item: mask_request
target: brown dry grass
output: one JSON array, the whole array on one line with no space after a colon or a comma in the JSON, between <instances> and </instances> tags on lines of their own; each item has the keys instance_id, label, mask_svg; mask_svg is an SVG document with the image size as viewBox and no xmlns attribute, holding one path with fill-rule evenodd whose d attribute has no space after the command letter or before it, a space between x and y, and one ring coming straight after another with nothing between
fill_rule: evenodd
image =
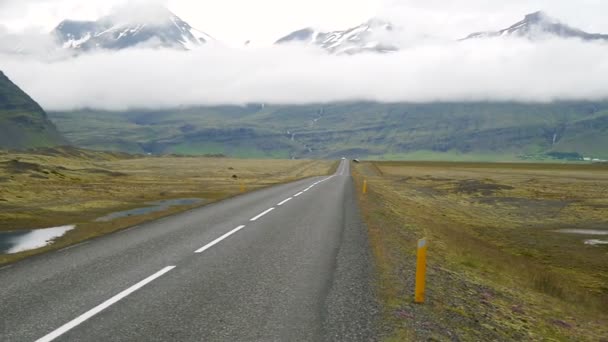
<instances>
[{"instance_id":1,"label":"brown dry grass","mask_svg":"<svg viewBox=\"0 0 608 342\"><path fill-rule=\"evenodd\" d=\"M96 218L112 212L141 207L152 201L181 198L202 198L205 204L239 194L244 187L248 191L312 176L330 174L335 168L337 163L330 161L291 160L255 160L220 158L172 157L138 157L70 149L66 150L60 149L33 153L0 153L0 231L50 227L68 224L76 224L77 228L46 248L12 255L0 255L0 264L14 261L29 255L66 246L93 237L185 210L196 206L172 207L164 211L143 215L120 218L109 222L95 222Z\"/></svg>"},{"instance_id":2,"label":"brown dry grass","mask_svg":"<svg viewBox=\"0 0 608 342\"><path fill-rule=\"evenodd\" d=\"M386 309L388 335L396 339L447 338L445 332L449 331L463 339L532 340L550 338L561 340L595 340L608 335L608 248L604 246L587 246L582 241L591 237L554 233L559 228L608 228L608 168L604 165L565 165L385 162L359 164L355 169L356 180L368 179L370 192L361 200L379 270L379 288ZM425 235L431 242L429 279L430 303L422 308L410 306L411 289L403 286L412 280L415 241ZM444 326L442 331L416 328L422 323L435 324L439 321ZM404 310L417 317L404 319L395 316ZM412 323L420 317L425 317L424 322Z\"/></svg>"}]
</instances>

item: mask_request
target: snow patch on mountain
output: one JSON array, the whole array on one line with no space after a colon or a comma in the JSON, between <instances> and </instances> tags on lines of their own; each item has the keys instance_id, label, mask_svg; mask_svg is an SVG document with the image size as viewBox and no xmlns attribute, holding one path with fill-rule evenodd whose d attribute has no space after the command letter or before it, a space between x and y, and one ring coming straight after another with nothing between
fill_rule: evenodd
<instances>
[{"instance_id":1,"label":"snow patch on mountain","mask_svg":"<svg viewBox=\"0 0 608 342\"><path fill-rule=\"evenodd\" d=\"M312 28L306 28L295 31L284 37L278 40L275 44L292 44L290 43L304 44L317 46L333 54L355 54L363 52L390 52L397 51L398 47L390 40L394 30L393 25L388 22L378 19L372 19L358 26L346 30L327 32L316 30Z\"/></svg>"},{"instance_id":2,"label":"snow patch on mountain","mask_svg":"<svg viewBox=\"0 0 608 342\"><path fill-rule=\"evenodd\" d=\"M142 45L156 47L174 48L188 50L196 49L206 43L214 40L211 36L194 28L164 7L154 9L154 16L148 16L148 22L142 16L130 17L121 11L113 13L96 21L82 21L66 20L60 23L53 32L61 46L67 49L83 50L102 49L118 50Z\"/></svg>"},{"instance_id":3,"label":"snow patch on mountain","mask_svg":"<svg viewBox=\"0 0 608 342\"><path fill-rule=\"evenodd\" d=\"M571 27L563 23L541 11L526 15L524 19L505 29L497 31L490 31L473 33L462 40L482 38L503 37L520 37L535 40L552 37L567 38L576 38L584 40L608 40L608 35L588 33L579 29Z\"/></svg>"}]
</instances>

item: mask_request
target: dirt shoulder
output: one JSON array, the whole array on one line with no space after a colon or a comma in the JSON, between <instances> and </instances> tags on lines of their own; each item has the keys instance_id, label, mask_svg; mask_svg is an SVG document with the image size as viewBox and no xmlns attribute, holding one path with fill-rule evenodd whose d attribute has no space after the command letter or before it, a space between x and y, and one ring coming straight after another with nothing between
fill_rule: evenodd
<instances>
[{"instance_id":1,"label":"dirt shoulder","mask_svg":"<svg viewBox=\"0 0 608 342\"><path fill-rule=\"evenodd\" d=\"M459 341L480 340L517 341L527 340L608 341L608 246L584 244L587 239L602 239L602 236L557 233L561 229L608 230L608 169L604 166L586 166L450 163L367 163L356 164L353 171L357 186L363 215L368 227L378 275L377 283L380 299L384 307L383 336L387 341L422 340ZM424 236L429 239L427 302L422 305L413 304L416 241ZM364 178L368 181L368 194L362 195L361 189Z\"/></svg>"}]
</instances>

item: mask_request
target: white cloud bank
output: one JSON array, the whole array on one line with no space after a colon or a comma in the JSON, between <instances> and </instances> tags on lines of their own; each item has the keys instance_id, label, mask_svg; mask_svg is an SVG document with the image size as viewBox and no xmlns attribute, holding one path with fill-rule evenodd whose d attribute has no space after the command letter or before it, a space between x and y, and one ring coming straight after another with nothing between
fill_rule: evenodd
<instances>
[{"instance_id":1,"label":"white cloud bank","mask_svg":"<svg viewBox=\"0 0 608 342\"><path fill-rule=\"evenodd\" d=\"M211 46L190 52L144 49L103 52L49 62L12 54L0 54L0 69L48 110L65 110L85 107L112 110L224 104L267 103L297 104L321 102L365 100L391 102L468 101L505 101L546 102L556 100L608 100L608 44L583 42L576 40L546 40L533 42L521 39L490 39L461 42L430 43L408 48L393 54L367 54L352 56L332 56L316 50L298 47L237 48Z\"/></svg>"}]
</instances>

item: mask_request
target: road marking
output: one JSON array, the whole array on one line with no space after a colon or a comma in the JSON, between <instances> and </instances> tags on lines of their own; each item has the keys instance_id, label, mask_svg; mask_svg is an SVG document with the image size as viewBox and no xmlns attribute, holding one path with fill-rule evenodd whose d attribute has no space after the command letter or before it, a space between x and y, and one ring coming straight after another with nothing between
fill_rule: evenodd
<instances>
[{"instance_id":1,"label":"road marking","mask_svg":"<svg viewBox=\"0 0 608 342\"><path fill-rule=\"evenodd\" d=\"M296 194L292 197L297 197L301 195L302 194L304 193L302 192L300 192Z\"/></svg>"},{"instance_id":2,"label":"road marking","mask_svg":"<svg viewBox=\"0 0 608 342\"><path fill-rule=\"evenodd\" d=\"M206 250L210 248L221 241L245 227L245 225L241 225L227 233L214 240L206 245L195 251L195 253L201 253Z\"/></svg>"},{"instance_id":3,"label":"road marking","mask_svg":"<svg viewBox=\"0 0 608 342\"><path fill-rule=\"evenodd\" d=\"M71 321L52 332L35 341L37 342L50 342L87 320L107 308L124 298L173 269L176 266L167 266L159 271L116 295Z\"/></svg>"},{"instance_id":4,"label":"road marking","mask_svg":"<svg viewBox=\"0 0 608 342\"><path fill-rule=\"evenodd\" d=\"M251 222L255 221L275 209L274 207L273 207L269 209L250 219Z\"/></svg>"},{"instance_id":5,"label":"road marking","mask_svg":"<svg viewBox=\"0 0 608 342\"><path fill-rule=\"evenodd\" d=\"M293 197L289 197L291 198L288 198L284 200L277 204L277 206L281 206L286 203L292 199L293 199Z\"/></svg>"},{"instance_id":6,"label":"road marking","mask_svg":"<svg viewBox=\"0 0 608 342\"><path fill-rule=\"evenodd\" d=\"M0 267L0 271L1 270L7 269L13 267L13 264L8 264L10 265L7 265Z\"/></svg>"},{"instance_id":7,"label":"road marking","mask_svg":"<svg viewBox=\"0 0 608 342\"><path fill-rule=\"evenodd\" d=\"M64 251L80 246L84 245L89 243L91 241L85 241L74 245L68 246L61 249L58 251Z\"/></svg>"},{"instance_id":8,"label":"road marking","mask_svg":"<svg viewBox=\"0 0 608 342\"><path fill-rule=\"evenodd\" d=\"M124 233L130 231L139 227L140 226L131 226L131 227L123 229L115 233L118 234Z\"/></svg>"}]
</instances>

